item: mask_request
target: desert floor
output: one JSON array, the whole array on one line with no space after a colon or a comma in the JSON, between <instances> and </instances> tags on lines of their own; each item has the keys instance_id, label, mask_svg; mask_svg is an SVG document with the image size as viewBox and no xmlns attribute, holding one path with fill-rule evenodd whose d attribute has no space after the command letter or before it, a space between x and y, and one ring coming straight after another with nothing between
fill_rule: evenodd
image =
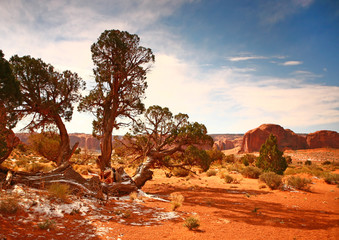
<instances>
[{"instance_id":1,"label":"desert floor","mask_svg":"<svg viewBox=\"0 0 339 240\"><path fill-rule=\"evenodd\" d=\"M29 203L26 211L21 211L15 215L5 214L0 215L0 239L137 239L284 239L339 239L339 188L335 185L326 184L323 180L313 176L302 175L312 180L311 188L308 192L291 190L287 191L264 189L257 179L248 179L235 172L230 174L240 180L240 184L228 184L217 175L209 177L204 173L184 178L175 177L167 178L162 170L156 170L154 178L145 185L139 195L140 199L132 201L129 197L119 198L112 198L104 202L92 199L88 200L74 197L69 200L68 204L83 202L82 210L72 214L62 213L52 214L58 204L46 199L45 209L38 213L37 208L33 211L36 201L43 205L40 200L34 199L34 195L44 200L46 193L22 187L17 192ZM306 152L291 151L289 154L293 155L294 160L306 160L313 157L322 160L332 157L339 159L338 151L331 152L323 150ZM185 198L183 205L172 213L169 195L174 192L182 194ZM184 219L192 215L200 218L200 225L198 230L190 231L184 225ZM38 224L47 220L54 220L54 228L49 230L39 229Z\"/></svg>"}]
</instances>

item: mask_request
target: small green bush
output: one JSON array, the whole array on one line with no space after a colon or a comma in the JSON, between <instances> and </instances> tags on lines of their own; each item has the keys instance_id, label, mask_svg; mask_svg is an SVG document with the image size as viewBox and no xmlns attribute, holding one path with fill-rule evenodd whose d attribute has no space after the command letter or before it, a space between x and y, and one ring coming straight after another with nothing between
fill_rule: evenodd
<instances>
[{"instance_id":1,"label":"small green bush","mask_svg":"<svg viewBox=\"0 0 339 240\"><path fill-rule=\"evenodd\" d=\"M198 217L193 216L189 216L191 217L186 218L184 226L188 228L190 230L196 229L200 226L200 222Z\"/></svg>"},{"instance_id":2,"label":"small green bush","mask_svg":"<svg viewBox=\"0 0 339 240\"><path fill-rule=\"evenodd\" d=\"M251 166L247 166L249 167L245 167L242 172L242 175L247 178L258 179L262 172L263 171L259 168Z\"/></svg>"},{"instance_id":3,"label":"small green bush","mask_svg":"<svg viewBox=\"0 0 339 240\"><path fill-rule=\"evenodd\" d=\"M257 157L255 155L249 154L247 154L243 156L240 159L240 160L245 166L249 166L249 165L254 163L256 161Z\"/></svg>"},{"instance_id":4,"label":"small green bush","mask_svg":"<svg viewBox=\"0 0 339 240\"><path fill-rule=\"evenodd\" d=\"M206 174L208 177L212 176L216 176L217 172L215 169L209 169L206 173Z\"/></svg>"},{"instance_id":5,"label":"small green bush","mask_svg":"<svg viewBox=\"0 0 339 240\"><path fill-rule=\"evenodd\" d=\"M279 175L273 172L269 172L265 173L264 172L261 176L260 174L259 180L265 183L270 189L275 190L273 189L278 189L282 184L282 176Z\"/></svg>"},{"instance_id":6,"label":"small green bush","mask_svg":"<svg viewBox=\"0 0 339 240\"><path fill-rule=\"evenodd\" d=\"M189 175L189 171L187 169L181 168L174 168L172 171L173 175L177 177L187 177Z\"/></svg>"},{"instance_id":7,"label":"small green bush","mask_svg":"<svg viewBox=\"0 0 339 240\"><path fill-rule=\"evenodd\" d=\"M50 195L59 199L63 201L66 201L70 192L69 185L67 184L58 183L54 183L49 186L48 191Z\"/></svg>"},{"instance_id":8,"label":"small green bush","mask_svg":"<svg viewBox=\"0 0 339 240\"><path fill-rule=\"evenodd\" d=\"M234 154L230 154L232 155L226 155L224 158L225 162L228 163L234 163L235 162L235 158Z\"/></svg>"},{"instance_id":9,"label":"small green bush","mask_svg":"<svg viewBox=\"0 0 339 240\"><path fill-rule=\"evenodd\" d=\"M225 175L224 179L225 177L225 182L227 183L231 183L235 180L234 179L233 177L229 175Z\"/></svg>"},{"instance_id":10,"label":"small green bush","mask_svg":"<svg viewBox=\"0 0 339 240\"><path fill-rule=\"evenodd\" d=\"M55 225L55 221L53 220L47 220L45 222L39 223L38 222L38 227L41 229L45 230L50 229L54 229Z\"/></svg>"},{"instance_id":11,"label":"small green bush","mask_svg":"<svg viewBox=\"0 0 339 240\"><path fill-rule=\"evenodd\" d=\"M306 160L304 164L308 166L312 165L312 161L308 160Z\"/></svg>"},{"instance_id":12,"label":"small green bush","mask_svg":"<svg viewBox=\"0 0 339 240\"><path fill-rule=\"evenodd\" d=\"M308 191L310 188L309 184L312 182L310 179L302 178L298 176L290 176L287 180L287 185L288 185L294 188L299 190L303 190Z\"/></svg>"},{"instance_id":13,"label":"small green bush","mask_svg":"<svg viewBox=\"0 0 339 240\"><path fill-rule=\"evenodd\" d=\"M324 181L329 184L339 184L339 174L327 173L324 177Z\"/></svg>"}]
</instances>

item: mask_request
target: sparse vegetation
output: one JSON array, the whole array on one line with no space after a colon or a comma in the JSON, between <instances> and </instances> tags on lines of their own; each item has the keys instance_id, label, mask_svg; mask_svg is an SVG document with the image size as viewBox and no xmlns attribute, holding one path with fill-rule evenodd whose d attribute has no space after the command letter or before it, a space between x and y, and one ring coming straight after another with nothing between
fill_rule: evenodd
<instances>
[{"instance_id":1,"label":"sparse vegetation","mask_svg":"<svg viewBox=\"0 0 339 240\"><path fill-rule=\"evenodd\" d=\"M48 191L51 196L61 200L64 201L66 201L70 193L70 189L68 184L56 183L54 183L49 186Z\"/></svg>"},{"instance_id":2,"label":"sparse vegetation","mask_svg":"<svg viewBox=\"0 0 339 240\"><path fill-rule=\"evenodd\" d=\"M200 221L198 217L196 216L191 216L185 219L185 224L183 225L189 229L189 230L193 230L198 228L200 225Z\"/></svg>"},{"instance_id":3,"label":"sparse vegetation","mask_svg":"<svg viewBox=\"0 0 339 240\"><path fill-rule=\"evenodd\" d=\"M38 222L38 226L39 228L44 230L53 229L55 228L55 221L53 220L46 220L46 221L39 223Z\"/></svg>"},{"instance_id":4,"label":"sparse vegetation","mask_svg":"<svg viewBox=\"0 0 339 240\"><path fill-rule=\"evenodd\" d=\"M279 175L273 172L266 172L268 173L263 173L259 178L260 181L265 183L270 189L274 190L279 188L282 184L282 176Z\"/></svg>"},{"instance_id":5,"label":"sparse vegetation","mask_svg":"<svg viewBox=\"0 0 339 240\"><path fill-rule=\"evenodd\" d=\"M326 173L328 174L325 174L324 179L325 182L329 184L339 184L339 174L330 173Z\"/></svg>"},{"instance_id":6,"label":"sparse vegetation","mask_svg":"<svg viewBox=\"0 0 339 240\"><path fill-rule=\"evenodd\" d=\"M179 177L186 177L188 176L190 172L186 169L182 168L173 168L172 172L174 176Z\"/></svg>"},{"instance_id":7,"label":"sparse vegetation","mask_svg":"<svg viewBox=\"0 0 339 240\"><path fill-rule=\"evenodd\" d=\"M209 169L206 173L206 174L208 177L212 176L216 176L217 172L217 170L215 169Z\"/></svg>"},{"instance_id":8,"label":"sparse vegetation","mask_svg":"<svg viewBox=\"0 0 339 240\"><path fill-rule=\"evenodd\" d=\"M172 211L174 211L180 207L181 207L183 202L184 202L184 196L182 194L178 193L172 193L170 196L171 201Z\"/></svg>"},{"instance_id":9,"label":"sparse vegetation","mask_svg":"<svg viewBox=\"0 0 339 240\"><path fill-rule=\"evenodd\" d=\"M138 199L138 194L135 190L134 192L130 193L129 198L130 196L130 200L134 201L134 200Z\"/></svg>"},{"instance_id":10,"label":"sparse vegetation","mask_svg":"<svg viewBox=\"0 0 339 240\"><path fill-rule=\"evenodd\" d=\"M1 197L0 202L0 213L11 214L13 214L17 212L20 208L18 197L14 195L9 195L5 194Z\"/></svg>"},{"instance_id":11,"label":"sparse vegetation","mask_svg":"<svg viewBox=\"0 0 339 240\"><path fill-rule=\"evenodd\" d=\"M262 172L263 171L259 168L251 166L247 166L249 167L245 167L242 171L242 175L247 178L258 179Z\"/></svg>"},{"instance_id":12,"label":"sparse vegetation","mask_svg":"<svg viewBox=\"0 0 339 240\"><path fill-rule=\"evenodd\" d=\"M225 175L224 178L225 178L225 182L227 183L231 183L235 180L234 179L233 177L229 175Z\"/></svg>"},{"instance_id":13,"label":"sparse vegetation","mask_svg":"<svg viewBox=\"0 0 339 240\"><path fill-rule=\"evenodd\" d=\"M287 180L287 185L299 190L309 191L310 187L309 185L312 181L310 179L302 178L298 176L290 176Z\"/></svg>"}]
</instances>

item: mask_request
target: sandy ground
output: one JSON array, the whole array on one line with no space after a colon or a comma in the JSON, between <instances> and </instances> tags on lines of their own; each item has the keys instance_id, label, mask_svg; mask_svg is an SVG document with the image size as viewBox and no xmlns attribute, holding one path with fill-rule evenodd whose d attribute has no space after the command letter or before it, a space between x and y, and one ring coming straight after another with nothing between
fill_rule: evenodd
<instances>
[{"instance_id":1,"label":"sandy ground","mask_svg":"<svg viewBox=\"0 0 339 240\"><path fill-rule=\"evenodd\" d=\"M0 214L0 239L143 239L285 239L339 239L339 188L335 185L328 185L321 179L309 176L312 181L311 192L271 190L267 188L260 188L261 184L255 179L247 179L238 174L231 175L241 180L239 184L227 184L218 176L207 177L205 173L188 178L166 178L163 172L158 169L153 180L148 182L142 190L147 193L165 200L169 200L169 195L174 192L182 194L185 198L183 205L175 212L171 212L171 204L167 201L163 201L149 197L143 197L141 201L132 201L127 198L119 199L112 199L105 202L94 200L89 201L90 207L86 213L70 215L65 213L62 218L35 212L30 210L13 215ZM199 217L201 225L198 230L192 231L183 226L184 219L191 215ZM47 219L55 221L54 230L43 230L38 227L38 223ZM27 188L23 191L32 191ZM53 209L53 204L48 206ZM73 201L85 201L80 199Z\"/></svg>"}]
</instances>

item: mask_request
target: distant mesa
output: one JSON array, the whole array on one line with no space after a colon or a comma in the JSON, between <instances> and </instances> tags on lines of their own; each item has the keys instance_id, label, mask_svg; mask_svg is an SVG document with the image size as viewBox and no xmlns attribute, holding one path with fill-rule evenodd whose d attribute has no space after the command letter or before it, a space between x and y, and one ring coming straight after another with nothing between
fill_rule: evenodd
<instances>
[{"instance_id":1,"label":"distant mesa","mask_svg":"<svg viewBox=\"0 0 339 240\"><path fill-rule=\"evenodd\" d=\"M278 141L278 145L281 150L285 150L290 149L292 150L314 148L339 148L339 135L337 132L324 130L313 133L307 135L299 134L294 133L291 129L285 129L279 125L273 124L264 124L256 128L249 131L244 135L242 143L240 152L248 153L253 152L258 152L261 146L266 140L271 133L275 135Z\"/></svg>"},{"instance_id":2,"label":"distant mesa","mask_svg":"<svg viewBox=\"0 0 339 240\"><path fill-rule=\"evenodd\" d=\"M339 132L324 130L308 134L297 134L289 129L285 129L279 125L273 124L263 124L257 128L250 130L244 134L210 134L214 141L213 148L223 151L224 150L239 148L241 153L259 152L261 146L266 140L271 133L277 137L278 145L281 150L285 150L289 149L293 150L302 149L327 148L339 148ZM100 141L96 138L89 134L75 133L69 133L71 145L79 141L79 148L95 151L100 151ZM22 142L28 143L28 133L16 133L16 136L19 137ZM203 145L203 149L207 149L211 147Z\"/></svg>"},{"instance_id":3,"label":"distant mesa","mask_svg":"<svg viewBox=\"0 0 339 240\"><path fill-rule=\"evenodd\" d=\"M339 148L339 133L334 131L322 130L323 131L319 131L312 133L308 134L306 137L306 141L310 149L311 148L321 148L325 147L332 148Z\"/></svg>"}]
</instances>

